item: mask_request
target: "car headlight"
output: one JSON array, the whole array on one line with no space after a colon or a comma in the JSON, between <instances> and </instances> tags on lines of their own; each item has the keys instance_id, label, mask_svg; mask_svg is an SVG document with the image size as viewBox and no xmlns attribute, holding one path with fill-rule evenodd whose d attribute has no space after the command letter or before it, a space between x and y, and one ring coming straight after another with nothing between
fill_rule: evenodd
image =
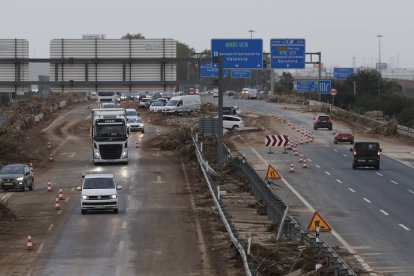
<instances>
[{"instance_id":1,"label":"car headlight","mask_svg":"<svg viewBox=\"0 0 414 276\"><path fill-rule=\"evenodd\" d=\"M100 158L100 154L99 151L95 150L97 151L94 152L95 158Z\"/></svg>"},{"instance_id":2,"label":"car headlight","mask_svg":"<svg viewBox=\"0 0 414 276\"><path fill-rule=\"evenodd\" d=\"M81 195L82 199L86 200L87 198L88 200L88 196L82 195L82 197Z\"/></svg>"},{"instance_id":3,"label":"car headlight","mask_svg":"<svg viewBox=\"0 0 414 276\"><path fill-rule=\"evenodd\" d=\"M23 177L19 177L15 180L19 181L23 181Z\"/></svg>"},{"instance_id":4,"label":"car headlight","mask_svg":"<svg viewBox=\"0 0 414 276\"><path fill-rule=\"evenodd\" d=\"M112 200L113 199L116 199L117 197L117 195L115 194L113 195L111 195Z\"/></svg>"},{"instance_id":5,"label":"car headlight","mask_svg":"<svg viewBox=\"0 0 414 276\"><path fill-rule=\"evenodd\" d=\"M127 149L124 149L122 152L122 157L127 157L128 156L128 152Z\"/></svg>"}]
</instances>

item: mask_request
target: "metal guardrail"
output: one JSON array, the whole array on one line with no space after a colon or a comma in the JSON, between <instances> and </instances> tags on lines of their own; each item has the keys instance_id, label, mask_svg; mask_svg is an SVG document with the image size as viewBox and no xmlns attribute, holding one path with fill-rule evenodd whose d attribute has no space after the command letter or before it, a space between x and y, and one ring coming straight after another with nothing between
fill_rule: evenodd
<instances>
[{"instance_id":1,"label":"metal guardrail","mask_svg":"<svg viewBox=\"0 0 414 276\"><path fill-rule=\"evenodd\" d=\"M352 270L329 245L305 231L301 227L292 216L284 216L285 211L288 210L288 205L274 193L272 191L264 179L257 174L244 157L233 157L230 152L229 148L225 146L227 153L227 163L244 175L249 182L253 193L256 199L262 201L266 207L267 214L274 224L278 225L285 237L293 241L301 241L308 246L318 248L325 256L329 258L331 267L335 269L335 275L348 276L357 276ZM237 239L237 231L231 221L231 219L224 207L221 200L217 198L218 190L217 185L212 181L211 177L208 173L210 167L203 154L201 144L198 143L197 136L193 140L196 154L209 188L210 192L213 197L222 219L234 245L238 248L239 253L243 260L245 270L247 275L255 275L256 271L254 263L252 263L250 258L246 253L242 245Z\"/></svg>"},{"instance_id":2,"label":"metal guardrail","mask_svg":"<svg viewBox=\"0 0 414 276\"><path fill-rule=\"evenodd\" d=\"M192 137L195 148L196 155L209 189L215 203L216 207L223 222L232 242L237 249L243 261L243 265L247 276L255 275L255 272L252 273L252 269L254 272L253 263L250 262L246 253L241 243L237 239L238 235L234 226L231 222L229 215L225 209L223 203L218 195L219 191L217 187L212 180L210 175L208 174L209 168L208 163L205 158L202 152L202 146L201 148L194 137Z\"/></svg>"},{"instance_id":3,"label":"metal guardrail","mask_svg":"<svg viewBox=\"0 0 414 276\"><path fill-rule=\"evenodd\" d=\"M407 136L409 137L414 138L414 130L413 128L405 127L406 126L397 125L397 133L401 135Z\"/></svg>"}]
</instances>

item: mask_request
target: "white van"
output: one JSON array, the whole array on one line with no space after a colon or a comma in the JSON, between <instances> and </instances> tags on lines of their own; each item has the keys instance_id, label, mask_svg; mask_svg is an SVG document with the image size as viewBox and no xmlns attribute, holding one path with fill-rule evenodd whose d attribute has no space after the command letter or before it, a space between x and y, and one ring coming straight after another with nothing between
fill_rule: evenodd
<instances>
[{"instance_id":1,"label":"white van","mask_svg":"<svg viewBox=\"0 0 414 276\"><path fill-rule=\"evenodd\" d=\"M118 190L122 189L122 187L116 184L113 174L86 174L82 176L83 178L83 183L81 187L77 187L77 191L81 191L81 213L85 215L88 210L112 210L116 213L118 213Z\"/></svg>"},{"instance_id":2,"label":"white van","mask_svg":"<svg viewBox=\"0 0 414 276\"><path fill-rule=\"evenodd\" d=\"M257 99L257 89L253 88L243 88L242 92L242 96L243 98L252 99Z\"/></svg>"},{"instance_id":3,"label":"white van","mask_svg":"<svg viewBox=\"0 0 414 276\"><path fill-rule=\"evenodd\" d=\"M166 104L162 110L162 114L177 114L190 113L201 110L201 99L200 95L184 95L182 96L176 96L171 98Z\"/></svg>"}]
</instances>

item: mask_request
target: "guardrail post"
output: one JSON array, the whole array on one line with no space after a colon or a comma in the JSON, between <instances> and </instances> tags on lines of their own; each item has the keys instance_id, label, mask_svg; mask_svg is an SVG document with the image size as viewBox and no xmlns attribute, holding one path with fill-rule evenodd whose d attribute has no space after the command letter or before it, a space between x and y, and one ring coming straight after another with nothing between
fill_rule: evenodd
<instances>
[{"instance_id":1,"label":"guardrail post","mask_svg":"<svg viewBox=\"0 0 414 276\"><path fill-rule=\"evenodd\" d=\"M220 200L220 187L218 184L217 189L217 199Z\"/></svg>"},{"instance_id":2,"label":"guardrail post","mask_svg":"<svg viewBox=\"0 0 414 276\"><path fill-rule=\"evenodd\" d=\"M282 234L284 223L285 225L285 222L288 212L289 207L287 205L283 215L281 222L280 222L276 238L276 240L279 240Z\"/></svg>"},{"instance_id":3,"label":"guardrail post","mask_svg":"<svg viewBox=\"0 0 414 276\"><path fill-rule=\"evenodd\" d=\"M200 146L200 152L203 152L203 143L201 141Z\"/></svg>"}]
</instances>

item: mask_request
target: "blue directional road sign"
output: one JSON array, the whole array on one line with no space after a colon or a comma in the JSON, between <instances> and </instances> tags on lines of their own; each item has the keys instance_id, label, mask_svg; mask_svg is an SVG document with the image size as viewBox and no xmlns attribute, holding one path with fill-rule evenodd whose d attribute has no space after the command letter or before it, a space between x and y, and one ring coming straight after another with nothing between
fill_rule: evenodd
<instances>
[{"instance_id":1,"label":"blue directional road sign","mask_svg":"<svg viewBox=\"0 0 414 276\"><path fill-rule=\"evenodd\" d=\"M223 61L223 68L228 69L261 69L263 66L263 43L262 39L211 39L211 46L212 58L216 57L221 56ZM212 66L217 68L217 64Z\"/></svg>"},{"instance_id":2,"label":"blue directional road sign","mask_svg":"<svg viewBox=\"0 0 414 276\"><path fill-rule=\"evenodd\" d=\"M204 64L200 64L200 77L205 78L218 78L218 68L213 68L212 64L210 63L206 63Z\"/></svg>"},{"instance_id":3,"label":"blue directional road sign","mask_svg":"<svg viewBox=\"0 0 414 276\"><path fill-rule=\"evenodd\" d=\"M315 81L313 80L297 80L295 83L295 88L296 92L300 93L313 92L315 91Z\"/></svg>"},{"instance_id":4,"label":"blue directional road sign","mask_svg":"<svg viewBox=\"0 0 414 276\"><path fill-rule=\"evenodd\" d=\"M271 68L280 69L301 69L305 68L305 54L306 56L305 47L305 39L271 39L270 45L271 57Z\"/></svg>"},{"instance_id":5,"label":"blue directional road sign","mask_svg":"<svg viewBox=\"0 0 414 276\"><path fill-rule=\"evenodd\" d=\"M251 71L249 70L231 70L231 78L251 78Z\"/></svg>"},{"instance_id":6,"label":"blue directional road sign","mask_svg":"<svg viewBox=\"0 0 414 276\"><path fill-rule=\"evenodd\" d=\"M318 80L318 94L330 94L331 88L331 80Z\"/></svg>"},{"instance_id":7,"label":"blue directional road sign","mask_svg":"<svg viewBox=\"0 0 414 276\"><path fill-rule=\"evenodd\" d=\"M354 68L334 68L334 79L337 80L345 80L354 73Z\"/></svg>"}]
</instances>

